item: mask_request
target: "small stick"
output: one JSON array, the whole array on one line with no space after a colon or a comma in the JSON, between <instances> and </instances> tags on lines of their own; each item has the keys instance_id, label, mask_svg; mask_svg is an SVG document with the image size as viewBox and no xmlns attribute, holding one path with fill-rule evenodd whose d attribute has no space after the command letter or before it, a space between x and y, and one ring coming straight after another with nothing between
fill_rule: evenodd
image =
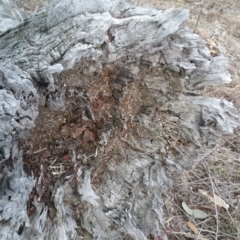
<instances>
[{"instance_id":1,"label":"small stick","mask_svg":"<svg viewBox=\"0 0 240 240\"><path fill-rule=\"evenodd\" d=\"M203 165L205 169L208 174L210 180L212 191L212 192L214 199L215 211L216 225L217 225L216 227L215 240L218 240L219 223L218 215L217 204L216 206L215 196L214 183L213 185L212 177L209 170L208 170L206 166L205 161L203 161Z\"/></svg>"},{"instance_id":2,"label":"small stick","mask_svg":"<svg viewBox=\"0 0 240 240\"><path fill-rule=\"evenodd\" d=\"M38 150L33 153L34 154L36 154L43 151L47 149L48 148L45 148Z\"/></svg>"},{"instance_id":3,"label":"small stick","mask_svg":"<svg viewBox=\"0 0 240 240\"><path fill-rule=\"evenodd\" d=\"M200 2L202 3L198 3L196 4L201 4L201 9L199 13L197 21L193 32L195 32L196 29L198 25L200 18L200 17L202 13L204 1Z\"/></svg>"}]
</instances>

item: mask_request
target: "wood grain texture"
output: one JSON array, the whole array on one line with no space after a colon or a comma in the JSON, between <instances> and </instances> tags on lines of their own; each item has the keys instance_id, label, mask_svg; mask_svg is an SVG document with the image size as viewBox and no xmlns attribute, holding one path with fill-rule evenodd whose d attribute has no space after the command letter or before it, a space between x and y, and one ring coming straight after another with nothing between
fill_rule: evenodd
<instances>
[{"instance_id":1,"label":"wood grain texture","mask_svg":"<svg viewBox=\"0 0 240 240\"><path fill-rule=\"evenodd\" d=\"M56 0L27 18L18 25L2 33L0 37L0 149L1 164L0 233L0 239L146 239L150 237L165 239L162 192L171 187L170 174L190 168L199 148L214 146L222 134L233 133L233 129L239 125L238 114L231 103L222 99L215 99L201 96L195 91L209 85L231 82L226 59L222 56L211 56L205 42L183 25L188 18L188 9L171 9L164 11L137 7L124 0L102 1L97 0L65 1ZM52 188L52 207L34 197L31 203L35 211L29 214L28 199L33 188L39 189L40 176L36 179L23 171L22 153L17 146L18 140L26 135L28 130L33 129L38 113L44 124L48 117L57 112L55 126L48 128L41 124L43 133L47 135L48 131L61 128L60 135L67 139L73 139L72 144L79 142L81 150L71 149L71 170L61 176ZM59 115L71 112L80 119L70 132L58 124ZM6 159L12 159L15 163L12 168L8 166ZM41 135L34 135L34 129L30 136L41 139ZM73 112L77 108L81 113Z\"/></svg>"}]
</instances>

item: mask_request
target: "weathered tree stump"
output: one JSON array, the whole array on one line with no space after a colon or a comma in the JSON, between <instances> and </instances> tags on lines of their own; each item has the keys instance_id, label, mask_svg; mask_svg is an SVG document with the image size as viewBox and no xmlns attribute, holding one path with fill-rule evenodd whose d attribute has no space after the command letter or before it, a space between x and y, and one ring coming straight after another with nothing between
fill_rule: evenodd
<instances>
[{"instance_id":1,"label":"weathered tree stump","mask_svg":"<svg viewBox=\"0 0 240 240\"><path fill-rule=\"evenodd\" d=\"M239 124L238 115L231 103L224 100L201 96L198 90L208 85L231 82L227 69L227 60L222 56L211 56L205 42L183 24L188 18L188 9L171 9L164 11L137 7L127 1L119 0L56 0L47 6L28 17L16 19L11 14L8 30L0 25L0 112L0 156L1 160L0 189L0 239L57 239L168 239L164 232L162 192L171 186L171 173L190 168L199 148L214 146L222 134L232 133L234 128ZM1 2L4 10L9 8Z\"/></svg>"}]
</instances>

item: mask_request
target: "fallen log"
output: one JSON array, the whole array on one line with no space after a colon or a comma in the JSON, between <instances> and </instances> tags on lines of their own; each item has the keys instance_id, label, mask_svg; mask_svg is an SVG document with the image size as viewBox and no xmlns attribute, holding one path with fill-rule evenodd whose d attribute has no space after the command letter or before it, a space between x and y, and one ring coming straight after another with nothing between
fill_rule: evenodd
<instances>
[{"instance_id":1,"label":"fallen log","mask_svg":"<svg viewBox=\"0 0 240 240\"><path fill-rule=\"evenodd\" d=\"M199 148L213 148L222 134L233 133L233 129L239 125L238 114L231 103L225 100L201 96L200 90L205 86L230 82L230 76L227 70L227 60L222 56L211 56L205 42L183 25L188 18L188 9L171 9L162 11L134 6L130 1L116 0L108 1L86 0L76 1L56 0L30 16L12 19L6 30L0 26L0 157L1 161L0 186L0 239L139 239L158 238L165 239L162 192L171 187L171 174L180 172L191 167ZM8 9L7 5L2 2L3 9Z\"/></svg>"}]
</instances>

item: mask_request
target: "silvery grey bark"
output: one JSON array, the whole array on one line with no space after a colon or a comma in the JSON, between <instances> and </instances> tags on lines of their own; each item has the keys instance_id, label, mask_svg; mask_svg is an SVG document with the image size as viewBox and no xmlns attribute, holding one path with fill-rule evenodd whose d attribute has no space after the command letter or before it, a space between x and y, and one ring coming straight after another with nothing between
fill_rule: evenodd
<instances>
[{"instance_id":1,"label":"silvery grey bark","mask_svg":"<svg viewBox=\"0 0 240 240\"><path fill-rule=\"evenodd\" d=\"M2 33L6 31L6 30L15 26L21 22L26 18L26 16L17 6L12 0L1 0L0 3L0 33Z\"/></svg>"},{"instance_id":2,"label":"silvery grey bark","mask_svg":"<svg viewBox=\"0 0 240 240\"><path fill-rule=\"evenodd\" d=\"M182 24L188 19L188 9L171 9L163 11L133 6L130 1L118 0L54 0L52 3L25 19L17 20L11 16L12 22L4 29L6 4L0 10L2 15L0 42L0 141L1 174L0 209L0 239L146 239L150 237L168 239L163 230L164 224L162 192L171 186L170 173L191 167L197 148L214 146L222 134L232 133L234 128L239 124L238 115L231 103L225 100L199 96L195 91L209 85L231 82L227 69L227 60L222 56L211 56L203 40ZM23 171L22 152L17 146L17 142L33 127L38 114L38 106L43 102L52 111L65 111L69 106L64 86L80 95L87 95L82 106L88 108L89 116L80 116L95 124L102 116L111 119L110 124L100 132L92 155L85 153L85 162L95 162L90 164L79 164L74 149L72 156L73 170L57 182L53 191L54 214L50 214L50 209L36 198L33 200L36 210L32 215L27 212L27 202L31 191L38 180ZM96 84L99 89L103 86L102 93L106 98L111 99L109 108L94 108L92 103L101 101L99 95L92 90ZM101 164L107 161L101 180L96 187L92 184ZM39 86L44 86L49 98L43 100L38 93ZM12 169L4 163L10 157L15 163ZM81 86L81 90L73 89L77 84Z\"/></svg>"}]
</instances>

